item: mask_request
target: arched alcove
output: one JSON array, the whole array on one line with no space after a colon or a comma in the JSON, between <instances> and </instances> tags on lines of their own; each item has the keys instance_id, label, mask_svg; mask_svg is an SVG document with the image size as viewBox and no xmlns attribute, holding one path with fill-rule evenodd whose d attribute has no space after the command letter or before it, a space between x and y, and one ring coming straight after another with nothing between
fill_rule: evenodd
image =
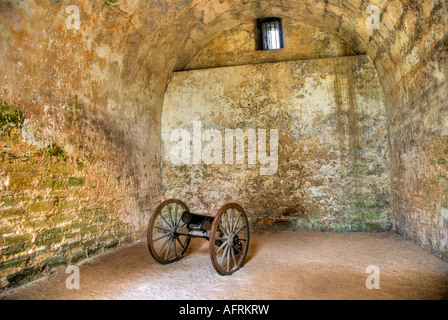
<instances>
[{"instance_id":1,"label":"arched alcove","mask_svg":"<svg viewBox=\"0 0 448 320\"><path fill-rule=\"evenodd\" d=\"M253 229L292 229L330 231L388 231L392 229L393 221L390 204L390 181L389 148L384 94L374 65L366 55L357 55L337 37L294 20L284 19L285 46L283 50L257 51L255 45L255 26L252 22L223 33L209 43L186 67L187 71L174 73L165 92L162 114L162 198L169 199L181 194L193 211L211 215L227 202L237 202L246 209ZM274 141L268 138L275 132Z\"/></svg>"}]
</instances>

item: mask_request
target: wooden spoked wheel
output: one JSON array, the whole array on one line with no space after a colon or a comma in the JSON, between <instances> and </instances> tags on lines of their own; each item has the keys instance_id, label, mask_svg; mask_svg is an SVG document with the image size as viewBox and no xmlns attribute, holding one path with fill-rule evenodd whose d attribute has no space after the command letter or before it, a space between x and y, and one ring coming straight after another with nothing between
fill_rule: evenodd
<instances>
[{"instance_id":1,"label":"wooden spoked wheel","mask_svg":"<svg viewBox=\"0 0 448 320\"><path fill-rule=\"evenodd\" d=\"M189 210L186 204L180 200L170 199L160 204L155 210L150 220L147 233L147 242L149 250L155 260L162 264L168 264L180 260L187 249L191 239L191 236L181 235L177 233L178 228L183 228L187 225L181 219L183 213Z\"/></svg>"},{"instance_id":2,"label":"wooden spoked wheel","mask_svg":"<svg viewBox=\"0 0 448 320\"><path fill-rule=\"evenodd\" d=\"M218 273L222 275L230 275L241 268L247 255L249 244L249 226L247 217L245 212L241 206L237 204L231 203L222 207L214 219L210 232L210 240L209 247L210 255L213 266Z\"/></svg>"}]
</instances>

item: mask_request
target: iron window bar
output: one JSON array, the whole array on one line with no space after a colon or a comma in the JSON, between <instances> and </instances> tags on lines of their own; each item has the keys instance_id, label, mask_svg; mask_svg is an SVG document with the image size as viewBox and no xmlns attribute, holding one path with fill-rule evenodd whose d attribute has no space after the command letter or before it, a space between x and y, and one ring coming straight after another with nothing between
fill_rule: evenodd
<instances>
[{"instance_id":1,"label":"iron window bar","mask_svg":"<svg viewBox=\"0 0 448 320\"><path fill-rule=\"evenodd\" d=\"M275 50L280 49L284 47L283 40L283 36L282 23L281 19L277 18L270 18L266 19L262 19L258 20L258 25L261 38L262 50Z\"/></svg>"}]
</instances>

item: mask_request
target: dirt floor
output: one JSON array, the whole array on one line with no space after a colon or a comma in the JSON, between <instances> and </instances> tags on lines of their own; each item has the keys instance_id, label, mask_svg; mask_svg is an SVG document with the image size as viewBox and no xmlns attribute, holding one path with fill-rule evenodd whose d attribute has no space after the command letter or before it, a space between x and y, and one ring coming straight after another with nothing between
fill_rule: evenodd
<instances>
[{"instance_id":1,"label":"dirt floor","mask_svg":"<svg viewBox=\"0 0 448 320\"><path fill-rule=\"evenodd\" d=\"M152 259L147 249L145 240L88 260L80 265L81 290L68 290L65 285L68 274L63 270L48 277L3 293L0 299L174 299L217 299L222 300L245 299L288 300L311 299L448 299L448 264L394 233L352 233L288 232L260 232L251 234L251 244L245 266L233 275L226 277L219 276L212 267L208 251L208 241L194 238L184 259L170 265L160 265ZM380 273L380 290L367 290L366 285L367 275L366 268L371 265L378 266Z\"/></svg>"}]
</instances>

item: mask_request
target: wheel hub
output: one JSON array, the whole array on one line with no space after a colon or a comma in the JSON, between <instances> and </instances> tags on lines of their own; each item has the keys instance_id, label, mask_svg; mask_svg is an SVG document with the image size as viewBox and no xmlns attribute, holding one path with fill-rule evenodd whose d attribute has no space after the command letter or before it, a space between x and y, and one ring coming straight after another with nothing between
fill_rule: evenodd
<instances>
[{"instance_id":1,"label":"wheel hub","mask_svg":"<svg viewBox=\"0 0 448 320\"><path fill-rule=\"evenodd\" d=\"M242 247L242 244L240 240L238 235L236 233L231 239L231 244L239 249L243 248Z\"/></svg>"},{"instance_id":2,"label":"wheel hub","mask_svg":"<svg viewBox=\"0 0 448 320\"><path fill-rule=\"evenodd\" d=\"M178 238L180 236L177 232L178 228L176 227L175 227L171 229L170 236L173 238Z\"/></svg>"}]
</instances>

